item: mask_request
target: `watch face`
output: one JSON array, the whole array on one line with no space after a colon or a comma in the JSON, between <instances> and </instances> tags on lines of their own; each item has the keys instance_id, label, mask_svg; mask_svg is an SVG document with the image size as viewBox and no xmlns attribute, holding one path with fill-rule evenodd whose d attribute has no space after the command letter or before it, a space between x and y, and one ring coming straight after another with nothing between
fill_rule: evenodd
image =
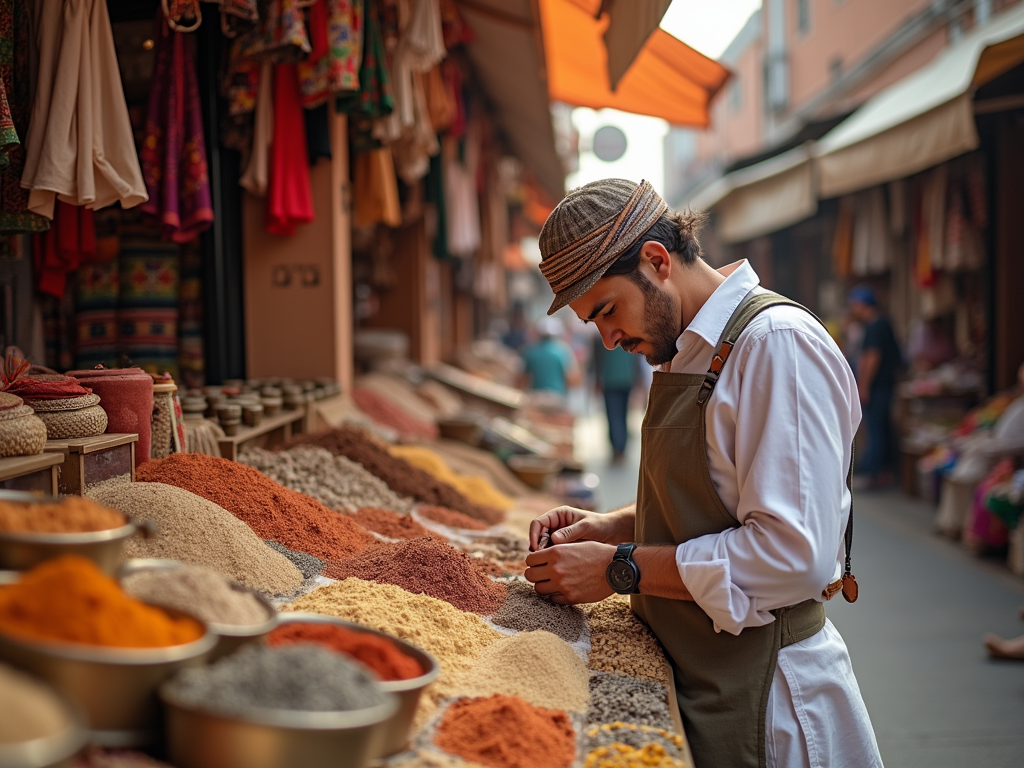
<instances>
[{"instance_id":1,"label":"watch face","mask_svg":"<svg viewBox=\"0 0 1024 768\"><path fill-rule=\"evenodd\" d=\"M608 581L611 587L617 592L622 593L626 593L630 592L634 589L636 581L636 571L632 564L624 561L614 560L609 566L607 572Z\"/></svg>"}]
</instances>

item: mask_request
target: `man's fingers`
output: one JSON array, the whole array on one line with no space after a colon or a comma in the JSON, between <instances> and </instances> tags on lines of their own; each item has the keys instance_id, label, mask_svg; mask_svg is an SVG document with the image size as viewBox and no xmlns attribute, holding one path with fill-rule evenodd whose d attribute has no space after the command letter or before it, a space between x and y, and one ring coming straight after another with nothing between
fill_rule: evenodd
<instances>
[{"instance_id":1,"label":"man's fingers","mask_svg":"<svg viewBox=\"0 0 1024 768\"><path fill-rule=\"evenodd\" d=\"M586 521L579 521L563 528L557 530L552 533L552 544L566 544L586 538L589 527Z\"/></svg>"}]
</instances>

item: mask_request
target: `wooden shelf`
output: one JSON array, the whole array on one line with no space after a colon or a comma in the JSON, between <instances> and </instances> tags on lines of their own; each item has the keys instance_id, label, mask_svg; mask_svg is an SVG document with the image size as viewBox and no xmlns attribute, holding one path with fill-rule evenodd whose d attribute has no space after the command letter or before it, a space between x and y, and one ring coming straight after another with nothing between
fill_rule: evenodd
<instances>
[{"instance_id":1,"label":"wooden shelf","mask_svg":"<svg viewBox=\"0 0 1024 768\"><path fill-rule=\"evenodd\" d=\"M240 426L236 435L222 438L218 441L222 457L230 460L235 461L241 448L251 443L263 447L280 444L291 438L293 434L302 432L306 413L305 407L293 410L285 410L270 417L264 417L257 427Z\"/></svg>"},{"instance_id":2,"label":"wooden shelf","mask_svg":"<svg viewBox=\"0 0 1024 768\"><path fill-rule=\"evenodd\" d=\"M37 491L56 496L58 491L58 467L64 460L63 454L43 453L29 456L21 456L0 458L0 488L11 490Z\"/></svg>"}]
</instances>

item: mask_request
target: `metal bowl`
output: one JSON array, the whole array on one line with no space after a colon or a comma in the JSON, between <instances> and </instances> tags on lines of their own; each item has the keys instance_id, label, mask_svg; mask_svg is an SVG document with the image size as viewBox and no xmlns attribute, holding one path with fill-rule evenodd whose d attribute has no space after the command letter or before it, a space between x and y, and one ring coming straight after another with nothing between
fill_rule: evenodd
<instances>
[{"instance_id":1,"label":"metal bowl","mask_svg":"<svg viewBox=\"0 0 1024 768\"><path fill-rule=\"evenodd\" d=\"M544 490L554 476L562 470L562 464L558 460L535 455L521 454L515 454L508 458L507 465L518 478L529 486L539 490Z\"/></svg>"},{"instance_id":2,"label":"metal bowl","mask_svg":"<svg viewBox=\"0 0 1024 768\"><path fill-rule=\"evenodd\" d=\"M89 733L82 725L80 714L65 699L55 692L65 712L66 720L66 727L57 733L29 740L0 744L0 766L7 768L71 768L72 759L88 742Z\"/></svg>"},{"instance_id":3,"label":"metal bowl","mask_svg":"<svg viewBox=\"0 0 1024 768\"><path fill-rule=\"evenodd\" d=\"M82 712L93 742L105 746L134 746L152 743L158 735L159 713L156 691L160 684L182 668L202 665L217 642L217 635L205 631L203 636L193 642L162 648L120 648L18 638L0 632L0 659L31 673L47 682ZM182 617L187 614L163 608L173 617Z\"/></svg>"},{"instance_id":4,"label":"metal bowl","mask_svg":"<svg viewBox=\"0 0 1024 768\"><path fill-rule=\"evenodd\" d=\"M170 685L164 684L158 691L166 710L166 739L171 763L179 768L292 768L296 766L330 766L334 768L365 768L375 756L381 730L393 715L398 706L397 697L389 695L384 703L373 708L341 712L313 712L265 709L254 709L238 715L227 715L184 704L175 699Z\"/></svg>"},{"instance_id":5,"label":"metal bowl","mask_svg":"<svg viewBox=\"0 0 1024 768\"><path fill-rule=\"evenodd\" d=\"M278 625L301 623L334 624L356 631L377 635L390 641L404 654L413 658L419 662L424 671L421 676L405 680L381 682L382 689L398 696L399 706L382 731L380 740L374 753L374 757L385 757L404 751L409 741L415 716L422 693L440 675L440 667L432 656L415 646L389 634L331 616L316 613L296 612L279 613Z\"/></svg>"},{"instance_id":6,"label":"metal bowl","mask_svg":"<svg viewBox=\"0 0 1024 768\"><path fill-rule=\"evenodd\" d=\"M439 432L442 437L458 441L475 447L479 445L483 432L480 422L472 418L450 418L448 419L440 419L436 422Z\"/></svg>"},{"instance_id":7,"label":"metal bowl","mask_svg":"<svg viewBox=\"0 0 1024 768\"><path fill-rule=\"evenodd\" d=\"M263 622L253 625L234 625L215 622L204 622L209 632L217 635L217 641L207 660L211 662L230 654L247 644L265 637L277 625L277 608L261 594L224 577L225 580L233 590L250 594L257 599L267 612L267 619ZM149 570L173 570L181 568L184 564L176 560L153 558L149 559L131 559L122 564L115 575L120 582L134 574Z\"/></svg>"},{"instance_id":8,"label":"metal bowl","mask_svg":"<svg viewBox=\"0 0 1024 768\"><path fill-rule=\"evenodd\" d=\"M133 521L123 514L125 525L108 530L80 533L18 533L0 532L0 569L27 570L47 560L67 554L76 554L91 559L106 575L114 575L120 562L124 542L137 532L147 537L153 535L155 527L147 521ZM0 500L17 503L60 503L60 498L39 496L22 492L0 491Z\"/></svg>"}]
</instances>

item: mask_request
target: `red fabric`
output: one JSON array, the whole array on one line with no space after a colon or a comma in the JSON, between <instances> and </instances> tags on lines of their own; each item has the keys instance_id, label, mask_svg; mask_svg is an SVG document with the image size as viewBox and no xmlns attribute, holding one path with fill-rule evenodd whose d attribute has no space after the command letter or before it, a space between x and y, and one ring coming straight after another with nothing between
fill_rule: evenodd
<instances>
[{"instance_id":1,"label":"red fabric","mask_svg":"<svg viewBox=\"0 0 1024 768\"><path fill-rule=\"evenodd\" d=\"M294 236L297 225L309 223L315 219L309 176L305 124L299 89L297 69L294 64L276 65L274 76L274 131L270 151L266 228L271 235Z\"/></svg>"},{"instance_id":2,"label":"red fabric","mask_svg":"<svg viewBox=\"0 0 1024 768\"><path fill-rule=\"evenodd\" d=\"M309 36L312 49L306 60L308 64L315 64L328 53L328 20L325 0L315 0L314 4L310 7L308 19L309 29Z\"/></svg>"},{"instance_id":3,"label":"red fabric","mask_svg":"<svg viewBox=\"0 0 1024 768\"><path fill-rule=\"evenodd\" d=\"M41 376L22 376L9 384L6 391L20 397L27 403L40 400L63 399L83 396L92 393L91 389L83 386L78 380L70 376L56 375L43 375Z\"/></svg>"},{"instance_id":4,"label":"red fabric","mask_svg":"<svg viewBox=\"0 0 1024 768\"><path fill-rule=\"evenodd\" d=\"M35 270L37 277L37 289L42 293L62 299L65 293L68 273L78 269L82 261L94 260L96 253L96 237L92 210L58 201L55 207L53 221L50 230L34 235Z\"/></svg>"}]
</instances>

